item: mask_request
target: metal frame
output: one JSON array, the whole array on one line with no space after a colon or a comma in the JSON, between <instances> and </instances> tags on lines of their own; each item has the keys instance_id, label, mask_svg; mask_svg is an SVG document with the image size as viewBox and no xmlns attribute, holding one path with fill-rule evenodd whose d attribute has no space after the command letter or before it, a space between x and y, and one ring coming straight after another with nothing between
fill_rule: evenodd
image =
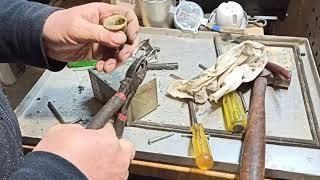
<instances>
[{"instance_id":1,"label":"metal frame","mask_svg":"<svg viewBox=\"0 0 320 180\"><path fill-rule=\"evenodd\" d=\"M301 90L303 92L303 96L307 117L308 115L308 121L313 140L312 141L308 140L292 138L287 138L271 136L267 136L267 143L280 145L291 146L297 146L302 147L315 148L320 149L319 139L320 137L319 126L314 112L314 108L311 102L310 94L306 80L306 76L304 71L303 64L299 47L297 44L287 44L270 42L266 41L262 41L260 38L256 38L248 36L249 37L242 37L234 39L236 40L253 40L261 43L267 46L280 47L285 47L292 48L299 79ZM185 126L179 126L167 124L163 124L151 122L140 121L136 121L129 126L158 130L167 131L172 131L191 134L190 133L189 127ZM228 139L242 140L242 134L231 134L227 132L222 130L213 129L205 128L206 133L213 137L230 138Z\"/></svg>"},{"instance_id":2,"label":"metal frame","mask_svg":"<svg viewBox=\"0 0 320 180\"><path fill-rule=\"evenodd\" d=\"M282 47L288 47L293 49L293 51L295 58L293 58L297 61L295 61L296 67L298 71L298 75L301 89L303 93L304 103L306 108L309 124L313 139L313 143L319 147L319 143L320 135L319 125L316 117L314 108L311 100L311 97L306 77L305 71L303 67L303 62L301 56L301 52L299 46L296 44L291 44L293 45L288 44L276 43L270 43L266 41L261 41L258 39L253 39L246 39L248 40L253 40L261 43L267 46Z\"/></svg>"},{"instance_id":3,"label":"metal frame","mask_svg":"<svg viewBox=\"0 0 320 180\"><path fill-rule=\"evenodd\" d=\"M194 161L187 149L190 145L190 139L186 138L177 138L184 134L189 134L189 127L169 127L166 129L159 129L159 125L154 125L146 123L139 123L126 128L124 137L136 144L137 153L135 158L149 161L153 161L191 166L195 165ZM268 137L268 143L266 146L266 177L293 179L301 178L316 179L320 176L320 167L318 163L320 160L320 153L319 146L312 141L296 141L295 143L289 139L284 138L276 139L273 137ZM266 44L271 41L276 45L281 45L284 41L289 43L285 45L290 47L299 46L294 53L296 55L305 50L308 60L304 66L300 63L295 65L303 66L305 70L305 76L308 77L307 81L312 88L306 95L305 101L311 100L310 109L311 119L309 123L318 120L313 118L320 115L315 109L319 109L320 105L318 101L320 98L320 83L319 78L310 47L307 40L303 38L277 37L271 36L249 36L250 40L255 40ZM234 172L238 172L238 164L241 153L241 136L234 136L218 130L214 130L209 140L216 163L215 170ZM47 71L45 73L18 107L15 112L19 118L35 100L38 93L41 92L41 88L48 79L55 74ZM186 37L201 37L210 38L218 35L215 33L199 32L198 35L185 33L175 30L169 30L149 28L143 28L141 33ZM173 130L169 128L174 128L178 129L176 135L165 140L150 145L146 144L149 137L145 135L158 135ZM35 145L39 141L41 137L23 137L23 144ZM312 129L318 129L318 121ZM320 133L316 132L316 139ZM308 88L308 83L303 87ZM235 39L239 37L231 37ZM306 78L301 76L298 78ZM207 132L212 133L208 129Z\"/></svg>"}]
</instances>

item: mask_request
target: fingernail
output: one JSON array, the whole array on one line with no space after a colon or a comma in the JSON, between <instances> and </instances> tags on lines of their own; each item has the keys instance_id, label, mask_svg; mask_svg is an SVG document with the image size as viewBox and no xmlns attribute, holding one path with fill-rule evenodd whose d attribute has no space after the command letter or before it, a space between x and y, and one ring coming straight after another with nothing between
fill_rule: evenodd
<instances>
[{"instance_id":1,"label":"fingernail","mask_svg":"<svg viewBox=\"0 0 320 180\"><path fill-rule=\"evenodd\" d=\"M115 41L118 43L124 43L125 42L127 38L125 34L122 32L118 32L114 34L113 39Z\"/></svg>"},{"instance_id":2,"label":"fingernail","mask_svg":"<svg viewBox=\"0 0 320 180\"><path fill-rule=\"evenodd\" d=\"M134 39L136 39L138 35L138 33L137 31L134 35Z\"/></svg>"},{"instance_id":3,"label":"fingernail","mask_svg":"<svg viewBox=\"0 0 320 180\"><path fill-rule=\"evenodd\" d=\"M124 56L126 60L127 59L129 58L133 55L132 54L131 52L127 52Z\"/></svg>"},{"instance_id":4,"label":"fingernail","mask_svg":"<svg viewBox=\"0 0 320 180\"><path fill-rule=\"evenodd\" d=\"M109 62L107 65L107 71L108 73L112 72L116 65L114 62Z\"/></svg>"},{"instance_id":5,"label":"fingernail","mask_svg":"<svg viewBox=\"0 0 320 180\"><path fill-rule=\"evenodd\" d=\"M99 72L102 71L103 67L103 62L99 61L95 64L97 65L95 66L97 71Z\"/></svg>"}]
</instances>

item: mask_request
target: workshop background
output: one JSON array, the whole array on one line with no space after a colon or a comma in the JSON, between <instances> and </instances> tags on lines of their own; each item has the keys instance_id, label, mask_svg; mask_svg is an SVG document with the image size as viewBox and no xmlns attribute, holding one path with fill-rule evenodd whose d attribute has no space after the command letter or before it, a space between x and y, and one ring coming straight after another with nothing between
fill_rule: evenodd
<instances>
[{"instance_id":1,"label":"workshop background","mask_svg":"<svg viewBox=\"0 0 320 180\"><path fill-rule=\"evenodd\" d=\"M261 0L238 0L237 2L241 4L246 12L251 15L264 16L274 16L278 17L278 20L274 20L268 21L268 25L265 29L265 34L287 36L307 37L309 39L318 68L320 68L320 19L319 21L320 13L320 1L314 0L267 0L269 1ZM0 78L3 85L5 83L4 90L8 97L13 109L17 107L17 106L33 86L35 82L39 79L44 71L45 70L28 66L13 64L9 64L11 72L7 73L8 65L1 65L0 69L3 73L3 77L6 73L6 78ZM55 6L66 8L91 2L99 2L92 0L34 0L34 1ZM212 10L218 7L221 2L228 2L225 0L212 1L204 0L191 0L198 3L203 9L205 13L211 13ZM113 1L111 0L99 1L102 2L117 4L130 4L129 0L119 0ZM4 68L7 71L3 71Z\"/></svg>"},{"instance_id":2,"label":"workshop background","mask_svg":"<svg viewBox=\"0 0 320 180\"><path fill-rule=\"evenodd\" d=\"M268 20L268 24L264 29L264 34L269 35L293 36L300 37L305 37L309 39L310 46L311 46L318 70L320 69L320 19L319 21L320 13L320 1L316 0L234 0L239 3L240 3L248 14L254 16L265 16L274 20ZM0 67L0 79L6 95L7 95L13 109L15 109L26 95L41 76L45 70L28 66L16 64L2 64ZM66 8L95 1L93 0L34 0L36 1L54 6ZM217 0L213 1L205 0L190 0L197 3L202 7L202 8L205 13L211 13L221 2L227 2L227 0ZM133 0L104 0L103 2L114 4L120 4L128 6L131 6ZM142 176L132 176L131 179L142 179ZM139 10L135 9L135 10L139 16ZM151 178L145 177L146 180ZM141 26L143 25L141 20Z\"/></svg>"}]
</instances>

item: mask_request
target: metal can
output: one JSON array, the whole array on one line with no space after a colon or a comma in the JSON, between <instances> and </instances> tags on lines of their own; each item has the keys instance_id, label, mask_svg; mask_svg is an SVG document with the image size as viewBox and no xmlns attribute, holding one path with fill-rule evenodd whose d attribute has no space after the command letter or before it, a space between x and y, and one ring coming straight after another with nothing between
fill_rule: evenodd
<instances>
[{"instance_id":1,"label":"metal can","mask_svg":"<svg viewBox=\"0 0 320 180\"><path fill-rule=\"evenodd\" d=\"M173 16L169 11L171 6L175 6L176 4L176 0L138 0L138 4L140 9L142 19L144 27L151 27L168 28L172 27L173 21Z\"/></svg>"}]
</instances>

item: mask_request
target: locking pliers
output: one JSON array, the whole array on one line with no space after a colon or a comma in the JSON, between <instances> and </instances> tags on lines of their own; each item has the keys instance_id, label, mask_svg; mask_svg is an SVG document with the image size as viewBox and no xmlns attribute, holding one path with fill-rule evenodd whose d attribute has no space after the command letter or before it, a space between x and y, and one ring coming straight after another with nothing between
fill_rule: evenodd
<instances>
[{"instance_id":1,"label":"locking pliers","mask_svg":"<svg viewBox=\"0 0 320 180\"><path fill-rule=\"evenodd\" d=\"M121 139L127 118L127 113L129 105L136 92L138 88L141 84L145 77L148 69L148 62L153 59L157 58L157 52L160 50L157 48L153 48L150 44L148 39L139 43L137 50L133 56L134 61L127 70L125 78L120 82L120 86L118 91L114 95L98 112L92 119L86 127L88 129L101 129L117 112L116 118L114 122L114 126L117 136Z\"/></svg>"}]
</instances>

